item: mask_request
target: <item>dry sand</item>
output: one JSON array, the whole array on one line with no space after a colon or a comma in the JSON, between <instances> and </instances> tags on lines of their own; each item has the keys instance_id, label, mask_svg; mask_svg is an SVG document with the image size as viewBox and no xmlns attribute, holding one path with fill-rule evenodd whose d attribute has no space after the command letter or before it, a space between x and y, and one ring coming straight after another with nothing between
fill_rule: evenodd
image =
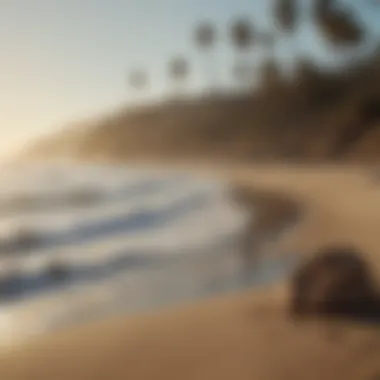
<instances>
[{"instance_id":1,"label":"dry sand","mask_svg":"<svg viewBox=\"0 0 380 380\"><path fill-rule=\"evenodd\" d=\"M0 375L2 380L46 380L50 379L75 380L143 380L152 379L175 380L197 379L201 380L238 380L315 379L321 380L380 379L380 329L375 326L356 325L345 322L326 322L322 321L294 322L286 316L287 284L280 284L270 289L260 289L176 308L151 315L131 318L121 317L41 340L3 356L0 362ZM376 184L367 169L344 167L293 167L266 165L251 167L219 167L203 164L196 171L218 175L255 188L279 191L302 202L306 212L299 226L274 246L279 254L296 251L308 254L318 247L332 243L353 244L365 253L377 275L380 276L380 183Z\"/></svg>"}]
</instances>

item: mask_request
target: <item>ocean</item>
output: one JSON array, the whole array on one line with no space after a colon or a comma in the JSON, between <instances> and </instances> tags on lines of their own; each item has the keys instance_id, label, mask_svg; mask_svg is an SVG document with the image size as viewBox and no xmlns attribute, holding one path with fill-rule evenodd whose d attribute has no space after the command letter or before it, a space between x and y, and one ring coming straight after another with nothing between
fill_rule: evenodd
<instances>
[{"instance_id":1,"label":"ocean","mask_svg":"<svg viewBox=\"0 0 380 380\"><path fill-rule=\"evenodd\" d=\"M160 169L143 169L135 167L54 163L0 168L0 343L4 346L20 343L38 334L46 334L63 328L120 313L130 314L147 311L214 295L239 290L247 286L262 285L275 281L288 272L290 265L277 259L263 260L252 272L249 282L241 280L245 264L242 250L246 223L253 215L232 199L230 184L198 177L185 172Z\"/></svg>"}]
</instances>

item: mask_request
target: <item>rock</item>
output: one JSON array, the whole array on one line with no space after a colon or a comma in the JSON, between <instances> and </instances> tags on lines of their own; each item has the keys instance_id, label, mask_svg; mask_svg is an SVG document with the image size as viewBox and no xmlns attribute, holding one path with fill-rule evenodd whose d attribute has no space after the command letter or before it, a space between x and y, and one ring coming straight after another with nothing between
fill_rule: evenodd
<instances>
[{"instance_id":1,"label":"rock","mask_svg":"<svg viewBox=\"0 0 380 380\"><path fill-rule=\"evenodd\" d=\"M293 315L297 316L314 315L364 317L375 317L379 310L379 299L376 287L367 264L359 252L349 247L334 247L324 249L316 253L314 257L299 267L295 272L291 280L291 297L290 310Z\"/></svg>"}]
</instances>

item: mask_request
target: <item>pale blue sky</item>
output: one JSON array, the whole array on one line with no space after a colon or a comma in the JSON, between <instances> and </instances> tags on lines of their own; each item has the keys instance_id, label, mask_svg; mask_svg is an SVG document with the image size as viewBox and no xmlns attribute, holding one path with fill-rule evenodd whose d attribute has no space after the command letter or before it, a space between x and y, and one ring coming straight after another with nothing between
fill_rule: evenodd
<instances>
[{"instance_id":1,"label":"pale blue sky","mask_svg":"<svg viewBox=\"0 0 380 380\"><path fill-rule=\"evenodd\" d=\"M190 87L195 90L202 85L201 62L192 44L191 29L195 22L204 19L215 20L222 29L234 15L250 17L257 25L268 26L268 14L271 4L271 0L0 0L0 44L2 51L0 63L0 124L2 140L6 142L0 145L0 151L10 147L16 142L36 134L48 132L74 121L104 113L132 100L132 95L126 85L126 72L139 65L149 72L151 83L151 96L158 97L165 87L165 64L168 58L178 53L187 55L194 66ZM231 57L225 41L220 41L217 51L221 81L228 84L227 75L231 62ZM320 42L309 27L299 37L300 48L322 54ZM380 14L376 15L365 6L366 0L356 0L354 4L361 9L362 16L375 24ZM285 57L289 49L284 44L280 49ZM225 31L221 30L221 38L226 39Z\"/></svg>"}]
</instances>

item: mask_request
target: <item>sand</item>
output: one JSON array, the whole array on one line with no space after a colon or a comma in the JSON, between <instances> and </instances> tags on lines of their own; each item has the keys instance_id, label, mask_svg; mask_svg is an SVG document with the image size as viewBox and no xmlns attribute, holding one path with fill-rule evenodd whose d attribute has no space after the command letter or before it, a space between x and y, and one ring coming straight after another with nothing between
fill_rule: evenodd
<instances>
[{"instance_id":1,"label":"sand","mask_svg":"<svg viewBox=\"0 0 380 380\"><path fill-rule=\"evenodd\" d=\"M293 321L287 316L286 305L288 296L286 282L270 288L254 290L186 305L146 316L115 318L42 339L3 355L0 361L1 379L18 380L68 379L77 380L125 379L132 380L154 379L177 380L197 379L211 380L235 379L240 380L319 379L380 379L380 329L375 326L359 325L344 321L335 322L317 321ZM380 183L376 183L368 169L356 167L290 167L279 165L224 167L202 164L196 171L223 177L242 185L261 190L279 191L301 203L305 210L298 226L273 245L278 255L294 252L306 255L312 253L316 248L332 243L353 244L364 252L376 274L380 277Z\"/></svg>"}]
</instances>

